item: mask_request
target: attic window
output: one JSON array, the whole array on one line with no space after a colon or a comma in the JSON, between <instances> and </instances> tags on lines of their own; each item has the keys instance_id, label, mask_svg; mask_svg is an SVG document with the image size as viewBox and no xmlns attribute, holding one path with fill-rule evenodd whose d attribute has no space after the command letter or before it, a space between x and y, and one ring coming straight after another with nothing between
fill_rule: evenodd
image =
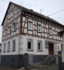
<instances>
[{"instance_id":1,"label":"attic window","mask_svg":"<svg viewBox=\"0 0 64 70\"><path fill-rule=\"evenodd\" d=\"M13 17L13 13L11 13L8 15L8 19L11 19Z\"/></svg>"}]
</instances>

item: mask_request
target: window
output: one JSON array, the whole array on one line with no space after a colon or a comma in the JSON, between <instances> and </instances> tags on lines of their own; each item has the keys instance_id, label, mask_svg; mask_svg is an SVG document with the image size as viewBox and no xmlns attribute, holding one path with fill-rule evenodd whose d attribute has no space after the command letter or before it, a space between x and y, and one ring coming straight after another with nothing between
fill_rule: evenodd
<instances>
[{"instance_id":1,"label":"window","mask_svg":"<svg viewBox=\"0 0 64 70\"><path fill-rule=\"evenodd\" d=\"M8 42L8 45L7 52L10 52L10 42Z\"/></svg>"},{"instance_id":2,"label":"window","mask_svg":"<svg viewBox=\"0 0 64 70\"><path fill-rule=\"evenodd\" d=\"M6 52L6 43L4 43L3 53L4 52Z\"/></svg>"},{"instance_id":3,"label":"window","mask_svg":"<svg viewBox=\"0 0 64 70\"><path fill-rule=\"evenodd\" d=\"M6 36L6 29L4 29L4 36Z\"/></svg>"},{"instance_id":4,"label":"window","mask_svg":"<svg viewBox=\"0 0 64 70\"><path fill-rule=\"evenodd\" d=\"M42 51L42 41L38 41L38 45L36 46L38 46L38 50L36 51Z\"/></svg>"},{"instance_id":5,"label":"window","mask_svg":"<svg viewBox=\"0 0 64 70\"><path fill-rule=\"evenodd\" d=\"M15 40L13 40L13 44L12 51L15 51L15 43L16 45Z\"/></svg>"},{"instance_id":6,"label":"window","mask_svg":"<svg viewBox=\"0 0 64 70\"><path fill-rule=\"evenodd\" d=\"M63 44L61 44L61 48L63 49L60 50L64 51Z\"/></svg>"},{"instance_id":7,"label":"window","mask_svg":"<svg viewBox=\"0 0 64 70\"><path fill-rule=\"evenodd\" d=\"M31 30L32 30L33 21L32 23L32 21L28 21L28 29Z\"/></svg>"},{"instance_id":8,"label":"window","mask_svg":"<svg viewBox=\"0 0 64 70\"><path fill-rule=\"evenodd\" d=\"M8 30L8 34L12 33L11 32L11 29L9 25Z\"/></svg>"},{"instance_id":9,"label":"window","mask_svg":"<svg viewBox=\"0 0 64 70\"><path fill-rule=\"evenodd\" d=\"M52 35L52 28L50 26L49 30L49 34Z\"/></svg>"},{"instance_id":10,"label":"window","mask_svg":"<svg viewBox=\"0 0 64 70\"><path fill-rule=\"evenodd\" d=\"M48 42L45 42L45 48L48 48Z\"/></svg>"},{"instance_id":11,"label":"window","mask_svg":"<svg viewBox=\"0 0 64 70\"><path fill-rule=\"evenodd\" d=\"M27 50L33 50L33 45L32 47L33 43L32 39L28 39L28 44L27 42L28 46L27 44Z\"/></svg>"},{"instance_id":12,"label":"window","mask_svg":"<svg viewBox=\"0 0 64 70\"><path fill-rule=\"evenodd\" d=\"M38 24L38 32L41 32L42 30L42 25L40 24Z\"/></svg>"},{"instance_id":13,"label":"window","mask_svg":"<svg viewBox=\"0 0 64 70\"><path fill-rule=\"evenodd\" d=\"M16 29L16 23L13 23L13 31L17 30Z\"/></svg>"}]
</instances>

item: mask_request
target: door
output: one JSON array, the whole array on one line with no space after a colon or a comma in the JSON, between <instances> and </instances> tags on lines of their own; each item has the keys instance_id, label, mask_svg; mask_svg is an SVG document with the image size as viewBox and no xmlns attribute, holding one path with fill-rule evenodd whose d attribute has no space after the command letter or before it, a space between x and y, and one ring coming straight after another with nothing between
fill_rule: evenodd
<instances>
[{"instance_id":1,"label":"door","mask_svg":"<svg viewBox=\"0 0 64 70\"><path fill-rule=\"evenodd\" d=\"M53 44L51 43L49 43L49 55L52 55L53 53Z\"/></svg>"}]
</instances>

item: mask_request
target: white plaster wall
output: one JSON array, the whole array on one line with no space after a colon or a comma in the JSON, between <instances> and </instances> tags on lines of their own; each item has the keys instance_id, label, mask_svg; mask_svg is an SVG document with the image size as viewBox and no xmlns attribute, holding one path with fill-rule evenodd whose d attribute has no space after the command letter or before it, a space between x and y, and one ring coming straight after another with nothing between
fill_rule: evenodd
<instances>
[{"instance_id":1,"label":"white plaster wall","mask_svg":"<svg viewBox=\"0 0 64 70\"><path fill-rule=\"evenodd\" d=\"M15 37L6 41L2 42L2 48L1 55L14 55L18 54L18 43L19 37L17 37L19 36ZM12 43L12 42L14 39L16 43L15 47L15 51L12 51L12 46L13 48ZM8 43L10 40L10 52L7 52ZM4 43L6 43L6 52L4 54L3 51Z\"/></svg>"},{"instance_id":2,"label":"white plaster wall","mask_svg":"<svg viewBox=\"0 0 64 70\"><path fill-rule=\"evenodd\" d=\"M58 55L58 46L56 42L54 45L54 55Z\"/></svg>"},{"instance_id":3,"label":"white plaster wall","mask_svg":"<svg viewBox=\"0 0 64 70\"><path fill-rule=\"evenodd\" d=\"M48 55L48 48L45 48L45 40L40 38L33 37L25 36L21 35L20 42L20 54L29 53L29 54L40 55ZM27 39L32 39L33 41L33 51L27 51ZM37 41L40 40L42 41L42 49L43 51L42 52L38 52L37 49Z\"/></svg>"}]
</instances>

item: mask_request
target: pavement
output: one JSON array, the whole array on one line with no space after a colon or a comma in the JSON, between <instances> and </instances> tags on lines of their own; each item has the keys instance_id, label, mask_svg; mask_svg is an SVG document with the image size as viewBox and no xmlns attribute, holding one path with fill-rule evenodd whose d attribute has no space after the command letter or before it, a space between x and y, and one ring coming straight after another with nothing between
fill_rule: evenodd
<instances>
[{"instance_id":1,"label":"pavement","mask_svg":"<svg viewBox=\"0 0 64 70\"><path fill-rule=\"evenodd\" d=\"M58 64L54 64L50 65L44 66L40 66L36 67L30 69L32 70L58 70Z\"/></svg>"},{"instance_id":2,"label":"pavement","mask_svg":"<svg viewBox=\"0 0 64 70\"><path fill-rule=\"evenodd\" d=\"M50 65L44 66L43 65L35 67L33 67L29 70L58 70L58 64L54 64ZM19 68L21 69L7 67L3 66L0 65L0 70L25 70L23 69Z\"/></svg>"}]
</instances>

